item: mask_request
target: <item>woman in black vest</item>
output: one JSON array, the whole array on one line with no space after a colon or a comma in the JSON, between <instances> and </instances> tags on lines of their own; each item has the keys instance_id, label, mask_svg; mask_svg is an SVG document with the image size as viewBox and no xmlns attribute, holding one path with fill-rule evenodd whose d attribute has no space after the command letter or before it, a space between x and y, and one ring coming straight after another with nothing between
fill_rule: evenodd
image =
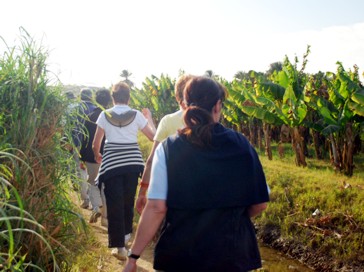
<instances>
[{"instance_id":1,"label":"woman in black vest","mask_svg":"<svg viewBox=\"0 0 364 272\"><path fill-rule=\"evenodd\" d=\"M248 271L261 267L261 261L253 225L250 219L265 210L269 200L268 189L262 167L256 152L245 137L241 134L226 128L219 123L223 102L226 96L226 90L222 85L208 77L196 77L188 82L184 91L184 96L187 107L184 113L185 128L179 131L178 136L168 138L157 148L152 168L151 182L148 194L148 201L140 220L135 240L129 252L129 259L124 271L136 271L136 260L153 237L164 218L165 219L161 234L155 249L154 268L158 271L220 272Z\"/></svg>"}]
</instances>

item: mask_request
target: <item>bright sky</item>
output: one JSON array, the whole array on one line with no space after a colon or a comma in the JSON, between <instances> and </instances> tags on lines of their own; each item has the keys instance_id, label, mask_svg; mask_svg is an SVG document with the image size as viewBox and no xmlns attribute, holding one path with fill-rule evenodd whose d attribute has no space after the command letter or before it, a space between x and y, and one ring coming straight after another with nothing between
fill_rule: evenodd
<instances>
[{"instance_id":1,"label":"bright sky","mask_svg":"<svg viewBox=\"0 0 364 272\"><path fill-rule=\"evenodd\" d=\"M166 74L174 78L180 69L193 74L203 74L206 70L210 70L230 81L236 72L253 70L265 72L271 63L283 60L286 54L293 63L295 55L301 61L308 45L312 45L306 72L329 71L336 72L336 62L341 61L347 70L352 68L354 64L358 65L360 73L364 71L364 0L155 0L30 0L12 0L1 2L0 34L10 46L19 42L19 27L23 27L50 51L49 69L58 76L63 84L71 84L108 87L123 78L119 76L122 70L127 69L133 74L130 79L138 85L148 76ZM0 53L4 53L3 44L0 39Z\"/></svg>"}]
</instances>

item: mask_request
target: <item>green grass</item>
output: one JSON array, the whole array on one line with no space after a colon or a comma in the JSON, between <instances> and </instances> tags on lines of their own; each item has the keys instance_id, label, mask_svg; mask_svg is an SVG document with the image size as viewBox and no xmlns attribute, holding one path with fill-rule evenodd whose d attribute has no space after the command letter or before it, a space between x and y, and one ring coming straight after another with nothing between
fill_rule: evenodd
<instances>
[{"instance_id":1,"label":"green grass","mask_svg":"<svg viewBox=\"0 0 364 272\"><path fill-rule=\"evenodd\" d=\"M87 225L77 211L73 202L69 197L69 192L72 187L69 181L72 175L71 156L69 152L61 148L61 137L72 127L65 120L67 102L61 91L60 85L52 86L48 78L47 62L48 52L31 37L25 30L21 28L21 36L20 45L9 47L7 52L0 56L0 219L0 271L69 271L75 256L82 250L82 246L87 239L86 231Z\"/></svg>"},{"instance_id":2,"label":"green grass","mask_svg":"<svg viewBox=\"0 0 364 272\"><path fill-rule=\"evenodd\" d=\"M320 161L311 158L307 158L308 166L304 168L295 166L293 154L287 153L284 159L279 159L276 155L271 162L262 153L260 156L269 186L271 190L270 201L268 208L263 215L257 218L256 222L261 225L273 224L279 228L283 238L290 239L301 243L319 253L324 253L341 263L364 262L364 249L363 233L364 229L364 214L362 210L364 203L364 177L363 154L355 157L356 168L352 177L348 177L340 173L335 172L328 161ZM319 215L312 215L316 209L320 211Z\"/></svg>"}]
</instances>

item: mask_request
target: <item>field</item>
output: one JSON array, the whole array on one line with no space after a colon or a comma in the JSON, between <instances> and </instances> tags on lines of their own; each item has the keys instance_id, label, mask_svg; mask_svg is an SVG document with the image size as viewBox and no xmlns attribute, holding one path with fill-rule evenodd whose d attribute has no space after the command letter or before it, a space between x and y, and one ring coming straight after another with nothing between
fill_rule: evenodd
<instances>
[{"instance_id":1,"label":"field","mask_svg":"<svg viewBox=\"0 0 364 272\"><path fill-rule=\"evenodd\" d=\"M259 228L259 236L265 243L279 250L316 268L320 271L346 271L345 267L353 267L351 271L361 271L356 269L364 269L364 242L363 238L364 220L362 209L364 202L364 158L363 153L355 157L355 174L350 178L340 173L336 173L330 163L309 158L307 167L297 167L294 162L293 154L287 154L283 160L276 155L272 160L268 160L266 156L260 155L261 159L271 191L271 201L267 210L257 221Z\"/></svg>"}]
</instances>

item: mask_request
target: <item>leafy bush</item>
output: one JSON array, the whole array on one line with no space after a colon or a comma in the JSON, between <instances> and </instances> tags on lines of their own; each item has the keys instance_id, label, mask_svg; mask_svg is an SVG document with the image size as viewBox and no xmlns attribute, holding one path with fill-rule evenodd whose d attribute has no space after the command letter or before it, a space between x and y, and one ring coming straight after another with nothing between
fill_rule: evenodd
<instances>
[{"instance_id":1,"label":"leafy bush","mask_svg":"<svg viewBox=\"0 0 364 272\"><path fill-rule=\"evenodd\" d=\"M68 125L63 118L67 104L58 85L53 86L49 80L46 61L48 55L46 50L35 42L24 29L21 29L21 45L7 48L0 60L0 123L1 127L0 142L1 195L0 204L1 219L0 224L0 255L3 268L12 271L36 270L47 271L69 270L73 255L81 248L77 239L81 239L85 224L78 214L74 210L74 205L69 196L70 186L68 181L72 171L69 171L70 153L61 147L61 139L67 129L63 126Z\"/></svg>"}]
</instances>

